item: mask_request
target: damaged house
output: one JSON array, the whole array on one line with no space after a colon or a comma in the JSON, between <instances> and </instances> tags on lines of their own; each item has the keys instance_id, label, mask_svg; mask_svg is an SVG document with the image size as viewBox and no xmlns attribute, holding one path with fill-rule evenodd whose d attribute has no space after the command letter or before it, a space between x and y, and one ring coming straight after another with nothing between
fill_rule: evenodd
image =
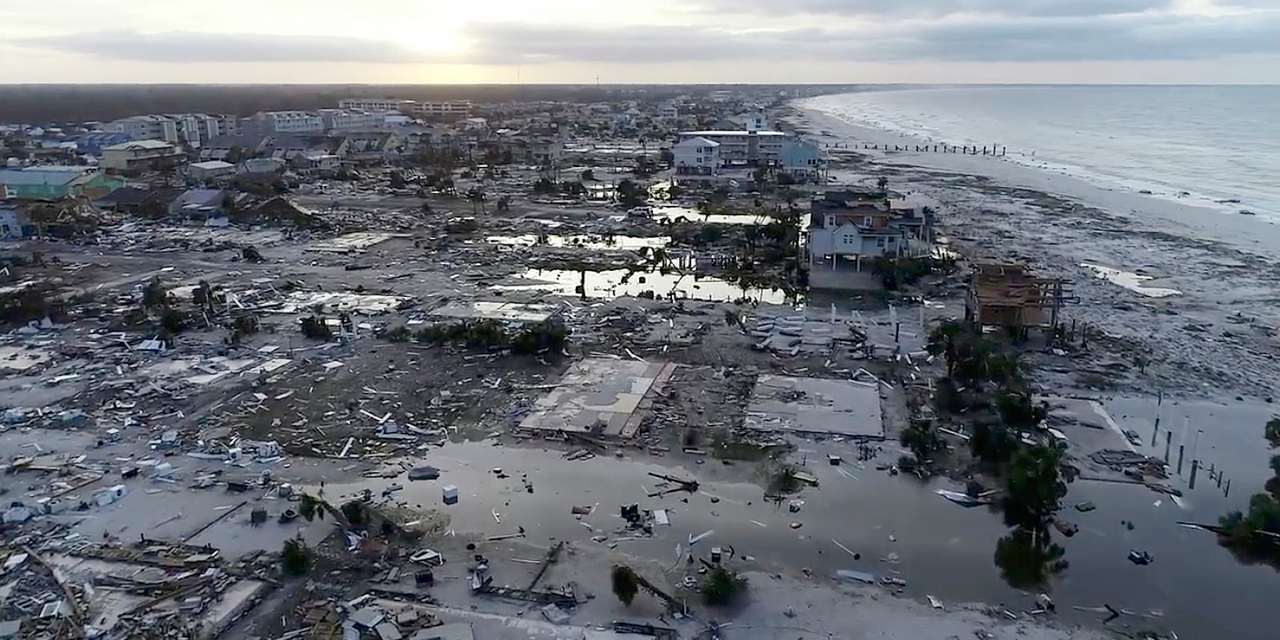
<instances>
[{"instance_id":1,"label":"damaged house","mask_svg":"<svg viewBox=\"0 0 1280 640\"><path fill-rule=\"evenodd\" d=\"M966 294L966 321L982 326L996 326L1017 329L1053 327L1057 322L1058 312L1065 301L1073 301L1064 279L1037 277L1024 265L1004 262L979 262L975 264Z\"/></svg>"},{"instance_id":2,"label":"damaged house","mask_svg":"<svg viewBox=\"0 0 1280 640\"><path fill-rule=\"evenodd\" d=\"M931 250L932 225L931 212L925 207L909 205L906 201L889 198L886 194L849 191L827 192L812 202L809 229L810 264L829 261L834 265L839 257L854 261L860 271L864 261L880 257L898 258L927 256Z\"/></svg>"}]
</instances>

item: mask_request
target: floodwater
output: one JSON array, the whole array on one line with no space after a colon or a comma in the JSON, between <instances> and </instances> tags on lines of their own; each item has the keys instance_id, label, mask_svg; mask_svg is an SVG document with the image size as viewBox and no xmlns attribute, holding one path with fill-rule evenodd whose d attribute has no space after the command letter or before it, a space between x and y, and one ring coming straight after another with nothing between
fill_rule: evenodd
<instances>
[{"instance_id":1,"label":"floodwater","mask_svg":"<svg viewBox=\"0 0 1280 640\"><path fill-rule=\"evenodd\" d=\"M652 206L652 218L659 221L663 220L674 222L682 220L690 222L735 225L765 225L773 220L768 216L749 214L703 214L695 208L679 206Z\"/></svg>"},{"instance_id":2,"label":"floodwater","mask_svg":"<svg viewBox=\"0 0 1280 640\"><path fill-rule=\"evenodd\" d=\"M1159 298L1180 295L1181 291L1172 288L1150 287L1142 283L1155 279L1150 276L1145 276L1108 267L1087 263L1081 263L1081 266L1091 269L1096 275L1122 287L1145 296Z\"/></svg>"},{"instance_id":3,"label":"floodwater","mask_svg":"<svg viewBox=\"0 0 1280 640\"><path fill-rule=\"evenodd\" d=\"M875 460L859 465L851 443L802 441L793 457L820 481L793 497L804 501L798 513L763 501L762 488L743 479L747 465L726 466L715 460L681 469L662 465L671 461L645 455L567 462L560 451L480 442L450 444L412 462L441 468L439 480L411 482L404 477L327 486L326 496L351 496L367 486L377 495L392 482L405 485L393 499L449 513L453 531L500 535L524 528L534 544L553 538L590 546L592 536L607 534L622 552L677 562L677 544L688 550L691 537L713 531L693 549L702 556L710 546L732 547L739 558L754 556L743 566L767 570L772 565L810 569L820 576L831 576L841 568L902 577L907 583L906 595L919 599L930 594L945 602L987 602L1018 612L1034 609L1034 595L1042 591L1052 594L1062 623L1095 624L1103 615L1071 608L1107 605L1133 612L1120 621L1135 627L1174 629L1181 637L1272 638L1275 599L1280 580L1272 569L1239 565L1205 532L1177 527L1178 520L1208 520L1218 512L1183 511L1162 495L1139 486L1073 482L1066 503L1093 501L1098 509L1084 514L1069 508L1063 514L1081 528L1072 539L1054 533L1052 542L1061 546L1067 566L1044 585L1019 591L1008 584L1039 572L1036 567L996 564L998 543L1008 532L999 513L988 507L963 508L934 493L938 488L961 489L944 481L927 482L874 470L876 463L895 461L899 453L892 444ZM671 525L656 527L653 538L623 539L620 504L669 509ZM702 485L698 494L677 493L658 498L646 497L662 483L648 472L698 478ZM1125 558L1131 548L1151 552L1155 561L1147 566L1134 565ZM444 506L440 489L447 484L459 487L460 503ZM579 521L569 512L574 505L595 508ZM844 456L845 464L831 467L824 458L828 452ZM524 477L534 486L534 494L525 491ZM1133 521L1132 531L1120 521Z\"/></svg>"},{"instance_id":4,"label":"floodwater","mask_svg":"<svg viewBox=\"0 0 1280 640\"><path fill-rule=\"evenodd\" d=\"M671 241L670 237L663 236L649 237L640 237L620 235L550 235L525 234L521 235L499 235L485 237L486 243L510 246L545 246L557 248L565 247L598 250L631 250L643 248L662 248L668 246Z\"/></svg>"},{"instance_id":5,"label":"floodwater","mask_svg":"<svg viewBox=\"0 0 1280 640\"><path fill-rule=\"evenodd\" d=\"M638 271L621 269L594 271L530 269L517 277L540 282L535 284L515 285L500 285L493 288L512 290L543 289L563 295L580 295L590 298L612 298L622 296L639 296L651 292L658 297L665 297L670 294L680 298L725 302L747 299L768 304L786 304L788 295L782 289L761 289L747 288L722 279L704 277L672 271L664 274L660 270Z\"/></svg>"}]
</instances>

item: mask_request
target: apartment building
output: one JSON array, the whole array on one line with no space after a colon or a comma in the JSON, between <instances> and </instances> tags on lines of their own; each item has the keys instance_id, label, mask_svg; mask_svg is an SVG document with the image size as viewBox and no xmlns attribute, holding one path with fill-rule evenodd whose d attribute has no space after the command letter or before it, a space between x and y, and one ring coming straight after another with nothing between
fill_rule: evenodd
<instances>
[{"instance_id":1,"label":"apartment building","mask_svg":"<svg viewBox=\"0 0 1280 640\"><path fill-rule=\"evenodd\" d=\"M380 128L386 125L386 114L382 112L375 112L359 110L335 109L321 109L316 112L323 120L325 130L342 130Z\"/></svg>"},{"instance_id":2,"label":"apartment building","mask_svg":"<svg viewBox=\"0 0 1280 640\"><path fill-rule=\"evenodd\" d=\"M384 98L350 98L339 101L338 108L346 110L376 112L381 113L407 111L414 105L414 101Z\"/></svg>"},{"instance_id":3,"label":"apartment building","mask_svg":"<svg viewBox=\"0 0 1280 640\"><path fill-rule=\"evenodd\" d=\"M443 101L441 102L413 102L410 108L410 112L417 116L467 118L470 114L472 105L470 101Z\"/></svg>"},{"instance_id":4,"label":"apartment building","mask_svg":"<svg viewBox=\"0 0 1280 640\"><path fill-rule=\"evenodd\" d=\"M138 115L119 119L103 125L103 131L114 133L124 133L134 140L154 140L174 143L178 142L177 122L171 118L163 115Z\"/></svg>"},{"instance_id":5,"label":"apartment building","mask_svg":"<svg viewBox=\"0 0 1280 640\"><path fill-rule=\"evenodd\" d=\"M253 119L262 130L267 133L297 133L320 132L325 130L325 122L321 116L303 111L275 111L271 112L260 112L254 115Z\"/></svg>"},{"instance_id":6,"label":"apartment building","mask_svg":"<svg viewBox=\"0 0 1280 640\"><path fill-rule=\"evenodd\" d=\"M104 124L102 130L109 133L121 133L133 140L152 140L185 145L196 149L218 136L227 135L236 132L237 120L232 116L195 113L185 114L150 114L126 117Z\"/></svg>"}]
</instances>

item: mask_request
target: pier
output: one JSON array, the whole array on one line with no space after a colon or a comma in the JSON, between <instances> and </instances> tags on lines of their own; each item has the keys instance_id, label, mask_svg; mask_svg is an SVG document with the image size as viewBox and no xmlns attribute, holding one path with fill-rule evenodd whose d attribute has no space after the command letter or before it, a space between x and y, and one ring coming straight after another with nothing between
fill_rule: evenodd
<instances>
[{"instance_id":1,"label":"pier","mask_svg":"<svg viewBox=\"0 0 1280 640\"><path fill-rule=\"evenodd\" d=\"M945 153L999 157L1006 156L1007 146L995 144L987 146L967 145L958 146L942 144L907 145L893 144L878 144L863 143L859 144L825 144L824 148L833 150L846 149L854 149L924 153Z\"/></svg>"}]
</instances>

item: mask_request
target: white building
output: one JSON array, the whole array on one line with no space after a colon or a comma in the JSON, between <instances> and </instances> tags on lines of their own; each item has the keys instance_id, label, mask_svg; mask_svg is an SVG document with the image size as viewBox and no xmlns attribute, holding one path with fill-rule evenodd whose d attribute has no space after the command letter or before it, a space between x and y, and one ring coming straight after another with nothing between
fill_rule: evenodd
<instances>
[{"instance_id":1,"label":"white building","mask_svg":"<svg viewBox=\"0 0 1280 640\"><path fill-rule=\"evenodd\" d=\"M781 132L771 131L743 131L725 130L723 131L699 131L683 132L679 134L679 141L683 142L694 138L702 138L719 144L720 161L723 165L738 164L749 164L759 162L774 162L779 159L787 141L787 135Z\"/></svg>"},{"instance_id":2,"label":"white building","mask_svg":"<svg viewBox=\"0 0 1280 640\"><path fill-rule=\"evenodd\" d=\"M139 115L119 119L103 125L103 130L108 132L123 133L130 136L135 140L155 140L178 143L177 123L170 118L160 115Z\"/></svg>"},{"instance_id":3,"label":"white building","mask_svg":"<svg viewBox=\"0 0 1280 640\"><path fill-rule=\"evenodd\" d=\"M677 119L680 116L678 107L673 102L664 102L658 106L656 114L657 113L658 118L669 120Z\"/></svg>"},{"instance_id":4,"label":"white building","mask_svg":"<svg viewBox=\"0 0 1280 640\"><path fill-rule=\"evenodd\" d=\"M385 125L386 121L384 113L359 110L329 109L321 109L317 113L322 119L326 130L362 129L377 128Z\"/></svg>"},{"instance_id":5,"label":"white building","mask_svg":"<svg viewBox=\"0 0 1280 640\"><path fill-rule=\"evenodd\" d=\"M195 113L186 114L156 114L132 116L119 119L103 125L103 131L127 134L135 140L155 140L184 145L196 148L219 136L233 134L236 130L236 119L230 116Z\"/></svg>"},{"instance_id":6,"label":"white building","mask_svg":"<svg viewBox=\"0 0 1280 640\"><path fill-rule=\"evenodd\" d=\"M416 102L411 105L410 111L416 115L429 116L447 116L461 118L465 118L469 116L472 106L470 101L443 101L439 102Z\"/></svg>"},{"instance_id":7,"label":"white building","mask_svg":"<svg viewBox=\"0 0 1280 640\"><path fill-rule=\"evenodd\" d=\"M318 132L324 131L325 127L324 119L318 115L302 111L277 111L273 112L258 112L254 117L268 132L283 133L295 133Z\"/></svg>"},{"instance_id":8,"label":"white building","mask_svg":"<svg viewBox=\"0 0 1280 640\"><path fill-rule=\"evenodd\" d=\"M171 143L155 140L141 140L103 147L100 166L107 169L122 170L138 170L159 169L175 161L181 155L179 150Z\"/></svg>"},{"instance_id":9,"label":"white building","mask_svg":"<svg viewBox=\"0 0 1280 640\"><path fill-rule=\"evenodd\" d=\"M341 164L341 160L339 156L316 150L308 150L295 155L290 161L293 166L300 170L310 172L327 172L337 170Z\"/></svg>"},{"instance_id":10,"label":"white building","mask_svg":"<svg viewBox=\"0 0 1280 640\"><path fill-rule=\"evenodd\" d=\"M778 162L778 168L782 171L796 177L813 178L819 177L825 164L821 149L814 144L803 140L792 140L784 143Z\"/></svg>"},{"instance_id":11,"label":"white building","mask_svg":"<svg viewBox=\"0 0 1280 640\"><path fill-rule=\"evenodd\" d=\"M218 160L212 160L208 161L188 164L187 173L191 179L201 181L213 181L232 176L236 173L236 167L234 164Z\"/></svg>"},{"instance_id":12,"label":"white building","mask_svg":"<svg viewBox=\"0 0 1280 640\"><path fill-rule=\"evenodd\" d=\"M350 98L341 100L338 104L339 109L378 112L397 112L410 109L415 103L410 100L383 98Z\"/></svg>"},{"instance_id":13,"label":"white building","mask_svg":"<svg viewBox=\"0 0 1280 640\"><path fill-rule=\"evenodd\" d=\"M176 143L180 142L192 148L199 148L216 138L221 136L234 134L237 128L237 122L235 118L230 116L193 113L191 114L169 114L165 116L174 122L175 126L176 139L167 141Z\"/></svg>"},{"instance_id":14,"label":"white building","mask_svg":"<svg viewBox=\"0 0 1280 640\"><path fill-rule=\"evenodd\" d=\"M672 148L675 170L677 175L717 175L722 163L720 153L721 144L702 137L693 137L682 140Z\"/></svg>"},{"instance_id":15,"label":"white building","mask_svg":"<svg viewBox=\"0 0 1280 640\"><path fill-rule=\"evenodd\" d=\"M752 111L740 116L743 121L744 128L748 131L753 131L758 132L768 130L768 120L763 111Z\"/></svg>"}]
</instances>

